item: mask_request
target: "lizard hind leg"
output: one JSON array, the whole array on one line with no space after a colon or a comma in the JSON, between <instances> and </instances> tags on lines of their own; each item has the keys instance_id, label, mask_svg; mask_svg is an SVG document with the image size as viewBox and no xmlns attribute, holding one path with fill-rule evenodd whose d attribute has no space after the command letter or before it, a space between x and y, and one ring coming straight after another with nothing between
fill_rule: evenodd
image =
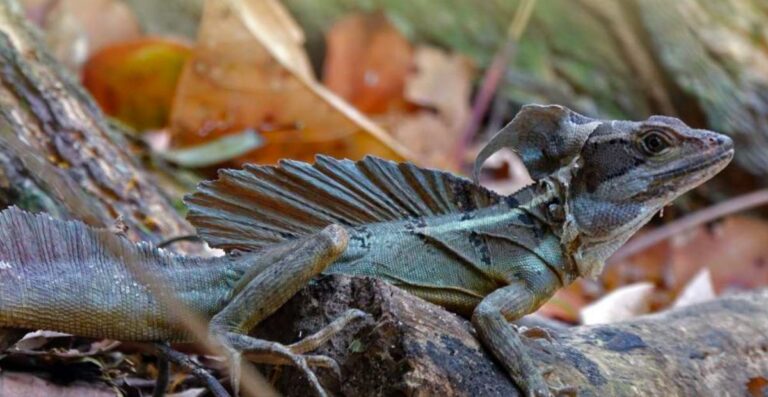
<instances>
[{"instance_id":1,"label":"lizard hind leg","mask_svg":"<svg viewBox=\"0 0 768 397\"><path fill-rule=\"evenodd\" d=\"M309 366L310 362L334 368L339 367L332 359L321 356L303 356L305 352L313 349L328 339L350 321L362 316L357 312L343 315L341 319L333 322L324 329L290 347L279 343L256 338L246 335L248 331L278 309L313 278L324 270L339 257L346 248L348 237L346 231L339 225L331 225L317 233L291 242L291 249L277 248L281 253L268 267L256 273L246 272L248 279L242 280L236 294L225 307L212 318L209 327L210 335L224 346L230 363L230 377L236 395L239 387L241 358L244 354L267 358L271 362L288 363L297 367L306 377L315 393L320 396L325 396L326 392ZM269 256L269 252L261 254Z\"/></svg>"}]
</instances>

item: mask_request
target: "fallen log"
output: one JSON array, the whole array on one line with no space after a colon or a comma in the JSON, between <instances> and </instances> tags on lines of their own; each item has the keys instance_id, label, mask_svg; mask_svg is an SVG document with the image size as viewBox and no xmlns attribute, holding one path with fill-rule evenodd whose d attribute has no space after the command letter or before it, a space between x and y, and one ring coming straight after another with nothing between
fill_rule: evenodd
<instances>
[{"instance_id":1,"label":"fallen log","mask_svg":"<svg viewBox=\"0 0 768 397\"><path fill-rule=\"evenodd\" d=\"M581 396L681 395L747 395L763 386L768 378L768 290L729 296L705 303L638 318L631 321L606 325L573 327L564 331L551 331L551 339L527 339L526 343L534 358L545 372L547 381L554 387L573 386ZM379 280L333 276L323 278L306 288L258 328L257 335L289 343L316 330L349 308L358 308L372 314L372 319L351 327L333 339L318 352L335 358L341 366L343 375L340 383L330 372L319 371L324 384L337 394L350 396L371 395L514 396L519 393L500 366L479 344L468 321ZM274 375L279 390L290 396L306 395L308 391L294 369L282 368L280 375Z\"/></svg>"},{"instance_id":2,"label":"fallen log","mask_svg":"<svg viewBox=\"0 0 768 397\"><path fill-rule=\"evenodd\" d=\"M94 226L111 227L119 217L128 229L127 233L132 239L158 242L167 238L192 233L192 228L175 210L148 173L138 164L129 151L127 142L109 122L79 83L51 56L37 32L22 16L16 1L2 1L0 5L0 94L0 207L18 205L31 210L44 210L57 216L80 219Z\"/></svg>"}]
</instances>

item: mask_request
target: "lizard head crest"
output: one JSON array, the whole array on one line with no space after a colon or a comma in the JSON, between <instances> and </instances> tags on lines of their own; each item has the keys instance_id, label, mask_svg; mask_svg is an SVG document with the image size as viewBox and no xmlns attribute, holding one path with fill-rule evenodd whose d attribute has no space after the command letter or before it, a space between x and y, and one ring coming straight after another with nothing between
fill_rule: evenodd
<instances>
[{"instance_id":1,"label":"lizard head crest","mask_svg":"<svg viewBox=\"0 0 768 397\"><path fill-rule=\"evenodd\" d=\"M480 168L485 161L496 152L505 147L513 149L521 158L531 176L535 180L545 177L570 163L573 158L578 155L584 143L600 121L586 117L559 105L525 105L508 125L494 135L477 156L474 167L474 179L477 183Z\"/></svg>"}]
</instances>

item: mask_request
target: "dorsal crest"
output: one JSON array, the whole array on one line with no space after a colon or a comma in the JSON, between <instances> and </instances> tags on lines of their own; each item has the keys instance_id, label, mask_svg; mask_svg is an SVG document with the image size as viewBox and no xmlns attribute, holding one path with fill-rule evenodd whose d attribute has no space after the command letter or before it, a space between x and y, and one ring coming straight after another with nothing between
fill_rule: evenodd
<instances>
[{"instance_id":1,"label":"dorsal crest","mask_svg":"<svg viewBox=\"0 0 768 397\"><path fill-rule=\"evenodd\" d=\"M247 165L241 170L222 170L217 180L200 183L197 191L184 199L190 209L187 219L197 228L199 235L212 246L227 249L257 250L267 245L313 233L332 223L353 227L366 224L464 212L501 203L506 198L473 183L469 180L446 172L421 168L409 163L398 163L369 156L360 161L340 160L325 156L318 156L315 164L293 161L281 161L278 166Z\"/></svg>"}]
</instances>

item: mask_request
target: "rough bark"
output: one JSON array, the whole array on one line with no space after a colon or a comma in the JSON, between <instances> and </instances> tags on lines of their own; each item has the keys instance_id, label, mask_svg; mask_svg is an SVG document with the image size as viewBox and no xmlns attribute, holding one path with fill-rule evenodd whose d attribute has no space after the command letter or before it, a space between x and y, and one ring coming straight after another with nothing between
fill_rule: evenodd
<instances>
[{"instance_id":1,"label":"rough bark","mask_svg":"<svg viewBox=\"0 0 768 397\"><path fill-rule=\"evenodd\" d=\"M118 216L128 228L128 235L135 240L157 241L182 234L190 234L192 229L176 212L159 190L150 176L133 160L125 139L110 126L92 99L58 62L50 56L37 33L22 17L15 1L2 1L0 5L0 147L0 206L15 204L30 209L41 209L61 216L81 219L92 225L112 227Z\"/></svg>"},{"instance_id":2,"label":"rough bark","mask_svg":"<svg viewBox=\"0 0 768 397\"><path fill-rule=\"evenodd\" d=\"M711 302L610 325L576 327L553 333L553 340L529 339L527 344L536 361L547 371L547 381L554 386L568 385L577 387L581 396L605 396L666 395L717 395L727 391L735 395L748 395L748 388L763 384L768 373L768 290L726 297ZM320 351L337 359L342 367L343 382L339 383L328 373L323 373L323 382L342 396L375 395L516 396L517 391L501 368L478 343L471 326L466 320L380 281L333 276L324 278L305 289L258 329L259 335L288 342L317 329L348 308L359 308L372 314L372 319L349 328ZM304 384L292 369L284 369L278 380L279 388L288 395L306 395Z\"/></svg>"}]
</instances>

